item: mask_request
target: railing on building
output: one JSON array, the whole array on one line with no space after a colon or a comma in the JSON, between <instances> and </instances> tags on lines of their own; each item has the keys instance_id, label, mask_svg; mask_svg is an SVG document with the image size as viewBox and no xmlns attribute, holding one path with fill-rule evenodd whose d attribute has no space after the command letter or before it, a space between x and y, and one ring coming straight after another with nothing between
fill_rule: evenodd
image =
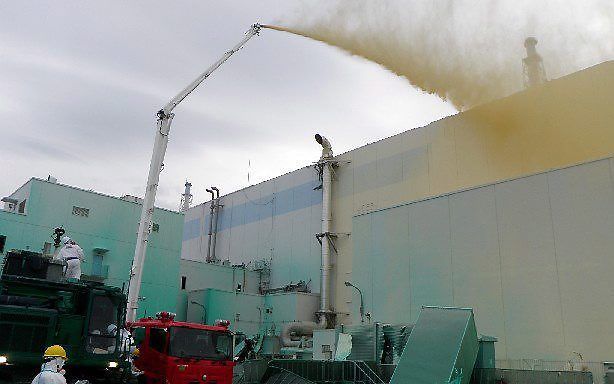
<instances>
[{"instance_id":1,"label":"railing on building","mask_svg":"<svg viewBox=\"0 0 614 384\"><path fill-rule=\"evenodd\" d=\"M368 364L363 361L324 361L302 360L274 360L269 363L269 367L275 369L282 369L291 372L317 384L344 383L350 382L358 384L386 384L386 382L380 378Z\"/></svg>"},{"instance_id":2,"label":"railing on building","mask_svg":"<svg viewBox=\"0 0 614 384\"><path fill-rule=\"evenodd\" d=\"M367 384L386 384L394 369L394 365L390 365L390 375L379 375L375 372L381 372L382 366L376 366L363 361L330 361L296 360L285 359L268 361L262 360L249 361L240 365L240 371L234 381L235 384L257 384L265 382L269 384L337 384L344 383ZM474 369L470 384L603 384L604 370L603 363L597 362L584 362L580 365L574 365L575 370L570 370L570 362L558 361L530 360L507 360L497 361L498 368L490 369Z\"/></svg>"},{"instance_id":3,"label":"railing on building","mask_svg":"<svg viewBox=\"0 0 614 384\"><path fill-rule=\"evenodd\" d=\"M506 360L496 360L496 367L505 370L540 371L557 372L561 372L561 374L574 373L583 373L587 372L591 373L595 384L603 384L605 372L603 362L580 361L576 360L564 361L551 361L539 359L508 359Z\"/></svg>"},{"instance_id":4,"label":"railing on building","mask_svg":"<svg viewBox=\"0 0 614 384\"><path fill-rule=\"evenodd\" d=\"M536 383L543 384L594 384L592 372L566 371L523 370L517 369L505 369L495 368L493 369L474 369L471 379L471 384L532 384Z\"/></svg>"}]
</instances>

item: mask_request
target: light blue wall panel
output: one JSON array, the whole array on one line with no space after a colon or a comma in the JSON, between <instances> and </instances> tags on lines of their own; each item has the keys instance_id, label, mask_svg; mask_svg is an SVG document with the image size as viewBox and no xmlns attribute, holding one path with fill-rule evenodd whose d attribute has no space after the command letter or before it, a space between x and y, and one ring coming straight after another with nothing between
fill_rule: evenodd
<instances>
[{"instance_id":1,"label":"light blue wall panel","mask_svg":"<svg viewBox=\"0 0 614 384\"><path fill-rule=\"evenodd\" d=\"M394 322L405 321L407 301L411 308L410 319L414 320L420 306L431 304L474 307L479 332L498 337L497 354L500 359L540 358L547 360L566 360L576 351L596 359L607 358L614 344L609 303L614 294L611 277L614 273L614 180L611 161L608 159L486 186L354 217L352 234L354 250L352 279L365 293L367 310L372 311L374 321ZM350 305L353 318L358 319L357 296ZM409 272L409 281L400 278L407 267Z\"/></svg>"},{"instance_id":2,"label":"light blue wall panel","mask_svg":"<svg viewBox=\"0 0 614 384\"><path fill-rule=\"evenodd\" d=\"M207 290L193 291L188 294L188 300L187 321L202 323L203 321L207 324L213 324L216 319L223 319L231 321L231 329L251 335L258 333L260 329L260 316L258 308L262 308L263 304L263 297L259 295L229 292L215 289L205 289ZM200 305L193 304L192 301L198 302L203 304L204 308Z\"/></svg>"},{"instance_id":3,"label":"light blue wall panel","mask_svg":"<svg viewBox=\"0 0 614 384\"><path fill-rule=\"evenodd\" d=\"M454 304L452 277L452 266L450 242L450 222L448 198L444 197L421 202L410 206L409 211L410 228L409 232L410 278L411 309L412 321L416 319L422 305L432 305L449 306Z\"/></svg>"},{"instance_id":4,"label":"light blue wall panel","mask_svg":"<svg viewBox=\"0 0 614 384\"><path fill-rule=\"evenodd\" d=\"M548 177L556 244L556 250L565 334L564 342L576 351L589 351L601 355L611 354L614 343L614 332L587 332L588 328L606 330L612 326L611 314L601 309L612 304L604 302L604 298L614 298L614 206L614 186L610 173L610 163L606 160L577 167L551 172Z\"/></svg>"},{"instance_id":5,"label":"light blue wall panel","mask_svg":"<svg viewBox=\"0 0 614 384\"><path fill-rule=\"evenodd\" d=\"M507 340L507 358L522 358L528 349L540 356L555 358L555 353L563 348L563 337L561 299L558 281L552 222L548 192L547 175L541 174L496 185L497 212L503 275L502 280L506 332L511 335L523 335L523 337L512 337Z\"/></svg>"},{"instance_id":6,"label":"light blue wall panel","mask_svg":"<svg viewBox=\"0 0 614 384\"><path fill-rule=\"evenodd\" d=\"M229 249L228 253L225 255L216 251L216 258L221 258L222 260L229 259L233 264L242 262L243 258L243 251L245 247L245 217L247 210L244 208L247 200L244 195L240 194L233 195L233 205L231 217L231 227L229 231L231 238L228 249Z\"/></svg>"},{"instance_id":7,"label":"light blue wall panel","mask_svg":"<svg viewBox=\"0 0 614 384\"><path fill-rule=\"evenodd\" d=\"M353 266L351 281L362 289L364 297L368 310L372 310L372 304L374 300L373 291L372 264L374 248L373 243L373 229L372 225L373 219L373 215L365 215L354 218L352 237L354 243ZM359 319L359 299L353 293L347 297L351 298L351 304L350 309L353 319Z\"/></svg>"},{"instance_id":8,"label":"light blue wall panel","mask_svg":"<svg viewBox=\"0 0 614 384\"><path fill-rule=\"evenodd\" d=\"M454 306L474 308L477 327L481 333L498 337L497 349L501 352L497 358L505 359L505 336L502 287L501 282L501 263L497 227L497 219L494 186L489 186L450 196L451 243L453 267L454 301Z\"/></svg>"},{"instance_id":9,"label":"light blue wall panel","mask_svg":"<svg viewBox=\"0 0 614 384\"><path fill-rule=\"evenodd\" d=\"M354 194L357 194L375 189L377 185L377 150L373 147L364 147L363 151L356 153L356 157L354 159L353 168L354 190Z\"/></svg>"},{"instance_id":10,"label":"light blue wall panel","mask_svg":"<svg viewBox=\"0 0 614 384\"><path fill-rule=\"evenodd\" d=\"M411 307L410 302L411 291L409 278L410 270L409 237L409 216L407 207L388 211L383 211L373 214L373 253L371 258L373 278L373 300L368 306L372 311L378 313L378 320L385 322L410 322L410 311Z\"/></svg>"}]
</instances>

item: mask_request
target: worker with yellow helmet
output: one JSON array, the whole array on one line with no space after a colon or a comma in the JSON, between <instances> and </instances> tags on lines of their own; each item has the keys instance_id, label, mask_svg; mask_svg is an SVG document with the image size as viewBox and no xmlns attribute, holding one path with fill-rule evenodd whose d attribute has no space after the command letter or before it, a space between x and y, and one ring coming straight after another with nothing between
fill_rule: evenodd
<instances>
[{"instance_id":1,"label":"worker with yellow helmet","mask_svg":"<svg viewBox=\"0 0 614 384\"><path fill-rule=\"evenodd\" d=\"M52 345L46 349L43 355L44 361L41 367L41 372L33 379L32 384L67 384L66 380L64 376L65 372L63 369L64 364L68 358L65 349L59 345Z\"/></svg>"}]
</instances>

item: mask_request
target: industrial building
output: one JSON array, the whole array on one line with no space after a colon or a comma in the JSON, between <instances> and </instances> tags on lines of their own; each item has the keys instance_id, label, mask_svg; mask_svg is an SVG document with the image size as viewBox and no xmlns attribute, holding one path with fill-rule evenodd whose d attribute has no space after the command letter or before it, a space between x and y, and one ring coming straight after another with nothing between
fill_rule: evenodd
<instances>
[{"instance_id":1,"label":"industrial building","mask_svg":"<svg viewBox=\"0 0 614 384\"><path fill-rule=\"evenodd\" d=\"M271 328L263 319L264 314L294 307L287 302L271 303L265 293L304 281L312 295L321 293L320 275L330 267L331 278L329 304L337 324L359 324L361 295L365 305L364 323L414 323L422 305L473 307L479 333L497 337L496 352L501 367L524 361L565 362L581 355L584 363L614 360L614 335L611 331L614 261L614 62L607 62L432 123L341 154L325 162L332 167L332 228L323 234L323 180L313 165L220 197L217 215L208 202L186 210L181 254L183 289L181 296L188 320L201 321L209 310L244 322L244 329ZM279 322L316 320L313 310L294 312L296 318L280 317ZM331 246L331 265L323 265L321 241ZM296 304L303 292L287 293ZM221 306L215 303L237 301L243 304ZM210 278L214 275L220 277L219 285ZM322 129L325 136L335 128Z\"/></svg>"},{"instance_id":2,"label":"industrial building","mask_svg":"<svg viewBox=\"0 0 614 384\"><path fill-rule=\"evenodd\" d=\"M127 288L134 251L138 224L141 208L140 200L134 196L115 197L58 183L53 177L47 180L32 178L10 195L4 198L4 210L0 210L0 254L4 254L12 249L21 249L41 252L45 247L53 253L52 238L54 228L62 226L68 235L82 247L85 255L82 271L87 279L102 281L108 285ZM158 208L155 212L147 264L145 268L141 294L140 315L153 314L161 310L174 310L179 288L178 278L183 214Z\"/></svg>"}]
</instances>

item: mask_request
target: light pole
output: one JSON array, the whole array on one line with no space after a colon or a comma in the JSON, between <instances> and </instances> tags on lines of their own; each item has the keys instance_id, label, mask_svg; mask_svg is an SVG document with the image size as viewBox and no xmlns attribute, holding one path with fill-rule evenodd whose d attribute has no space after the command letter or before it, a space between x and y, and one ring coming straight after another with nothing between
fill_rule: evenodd
<instances>
[{"instance_id":1,"label":"light pole","mask_svg":"<svg viewBox=\"0 0 614 384\"><path fill-rule=\"evenodd\" d=\"M191 303L189 304L193 304L198 306L202 308L203 312L202 319L202 324L205 324L206 320L206 309L204 305L196 301L193 300L189 302Z\"/></svg>"},{"instance_id":2,"label":"light pole","mask_svg":"<svg viewBox=\"0 0 614 384\"><path fill-rule=\"evenodd\" d=\"M359 308L361 319L361 323L364 323L364 304L362 291L355 285L351 282L349 281L345 281L345 284L346 286L355 288L358 292L360 296L360 310Z\"/></svg>"}]
</instances>

